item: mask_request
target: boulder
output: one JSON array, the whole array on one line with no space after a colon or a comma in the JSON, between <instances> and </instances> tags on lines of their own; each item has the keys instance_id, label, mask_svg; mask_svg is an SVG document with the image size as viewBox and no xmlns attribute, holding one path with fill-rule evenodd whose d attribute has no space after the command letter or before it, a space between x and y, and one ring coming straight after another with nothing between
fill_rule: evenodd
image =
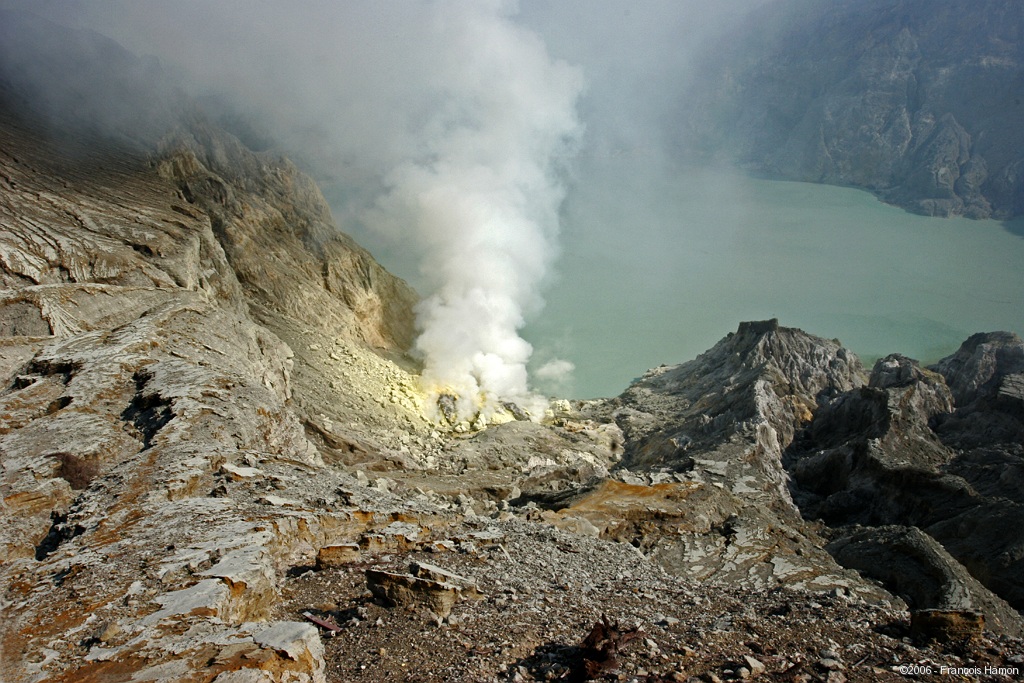
<instances>
[{"instance_id":1,"label":"boulder","mask_svg":"<svg viewBox=\"0 0 1024 683\"><path fill-rule=\"evenodd\" d=\"M367 587L374 596L391 606L414 607L422 607L427 609L439 618L446 618L461 595L461 588L454 584L415 576L370 569L366 571Z\"/></svg>"},{"instance_id":2,"label":"boulder","mask_svg":"<svg viewBox=\"0 0 1024 683\"><path fill-rule=\"evenodd\" d=\"M346 544L336 544L322 547L317 551L316 564L317 569L338 568L359 561L361 554L360 545L348 543Z\"/></svg>"}]
</instances>

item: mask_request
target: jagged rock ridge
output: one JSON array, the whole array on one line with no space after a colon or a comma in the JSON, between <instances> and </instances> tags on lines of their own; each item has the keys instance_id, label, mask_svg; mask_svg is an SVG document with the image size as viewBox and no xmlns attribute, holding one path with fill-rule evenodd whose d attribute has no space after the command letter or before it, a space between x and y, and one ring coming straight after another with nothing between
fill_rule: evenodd
<instances>
[{"instance_id":1,"label":"jagged rock ridge","mask_svg":"<svg viewBox=\"0 0 1024 683\"><path fill-rule=\"evenodd\" d=\"M1018 480L1022 465L1024 428L1019 392L1015 391L1024 362L1024 343L1014 334L996 333L973 336L954 354L927 371L905 357L892 356L878 360L868 387L841 396L821 411L785 456L805 512L835 525L875 525L898 524L922 528L970 571L976 578L1020 611L1024 603L1020 579L1024 558L1024 537L1020 532L1024 502Z\"/></svg>"}]
</instances>

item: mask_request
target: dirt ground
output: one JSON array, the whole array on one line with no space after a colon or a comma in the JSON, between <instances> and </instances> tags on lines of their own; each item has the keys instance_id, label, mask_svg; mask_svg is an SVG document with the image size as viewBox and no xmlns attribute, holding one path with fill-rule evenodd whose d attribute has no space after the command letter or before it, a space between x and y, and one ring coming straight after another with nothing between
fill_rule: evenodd
<instances>
[{"instance_id":1,"label":"dirt ground","mask_svg":"<svg viewBox=\"0 0 1024 683\"><path fill-rule=\"evenodd\" d=\"M630 546L577 535L518 518L497 522L481 519L478 526L446 531L450 543L434 544L436 552L420 550L363 555L357 563L331 568L298 567L285 580L279 618L302 619L305 611L338 627L336 635L323 628L329 679L332 683L479 681L720 681L758 678L783 681L1019 680L1024 668L1021 640L989 637L926 643L911 638L909 615L902 605L865 603L841 593L816 594L784 588L752 594L695 584L664 572ZM480 596L462 598L443 619L420 603L388 606L367 589L366 569L405 573L413 562L428 562L475 584ZM951 679L943 667L1006 669L1000 672ZM599 622L616 632L598 634L599 647L584 642Z\"/></svg>"}]
</instances>

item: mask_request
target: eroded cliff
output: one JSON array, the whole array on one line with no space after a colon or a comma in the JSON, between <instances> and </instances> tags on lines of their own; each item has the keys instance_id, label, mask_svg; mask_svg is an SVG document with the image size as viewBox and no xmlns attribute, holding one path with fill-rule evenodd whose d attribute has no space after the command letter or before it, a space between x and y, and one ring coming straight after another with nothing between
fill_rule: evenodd
<instances>
[{"instance_id":1,"label":"eroded cliff","mask_svg":"<svg viewBox=\"0 0 1024 683\"><path fill-rule=\"evenodd\" d=\"M322 455L307 437L303 411L293 409L293 350L249 313L256 308L286 329L358 348L354 353L376 358L374 348L399 355L411 337L413 293L334 228L316 186L285 161L257 158L222 131L196 124L207 154L234 170L227 180L213 174L175 136L152 156L102 137L53 136L6 107L0 119L0 255L3 391L0 433L2 463L4 611L2 643L3 680L110 680L156 666L168 680L185 680L193 669L206 669L207 680L243 654L242 641L266 671L299 671L299 678L322 678L319 640L313 627L270 622L280 562L313 540L367 520L325 511L308 518L263 514L259 496L246 498L247 513L216 487L221 480L260 478L274 510L273 482L323 467ZM211 643L234 647L223 666L209 665ZM375 374L367 371L362 391L373 395ZM181 638L190 624L203 634Z\"/></svg>"},{"instance_id":2,"label":"eroded cliff","mask_svg":"<svg viewBox=\"0 0 1024 683\"><path fill-rule=\"evenodd\" d=\"M958 0L842 1L799 0L766 5L732 36L734 48L714 51L703 65L681 125L695 146L775 177L866 188L888 201L925 215L1010 218L1024 212L1024 143L1018 123L1024 104L1022 17L1018 4L1005 0L965 3Z\"/></svg>"}]
</instances>

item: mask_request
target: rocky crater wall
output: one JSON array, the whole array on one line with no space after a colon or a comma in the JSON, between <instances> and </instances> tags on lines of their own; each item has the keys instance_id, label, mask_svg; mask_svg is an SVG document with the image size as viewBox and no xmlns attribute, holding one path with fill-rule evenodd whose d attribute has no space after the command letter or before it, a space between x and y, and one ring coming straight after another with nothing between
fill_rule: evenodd
<instances>
[{"instance_id":1,"label":"rocky crater wall","mask_svg":"<svg viewBox=\"0 0 1024 683\"><path fill-rule=\"evenodd\" d=\"M955 0L843 1L797 0L766 6L732 37L734 49L715 52L701 67L682 124L684 138L708 156L728 159L774 177L865 188L891 203L925 215L1010 218L1024 213L1024 138L1018 125L1024 106L1024 20L1016 3L1006 0L987 0L966 4Z\"/></svg>"}]
</instances>

